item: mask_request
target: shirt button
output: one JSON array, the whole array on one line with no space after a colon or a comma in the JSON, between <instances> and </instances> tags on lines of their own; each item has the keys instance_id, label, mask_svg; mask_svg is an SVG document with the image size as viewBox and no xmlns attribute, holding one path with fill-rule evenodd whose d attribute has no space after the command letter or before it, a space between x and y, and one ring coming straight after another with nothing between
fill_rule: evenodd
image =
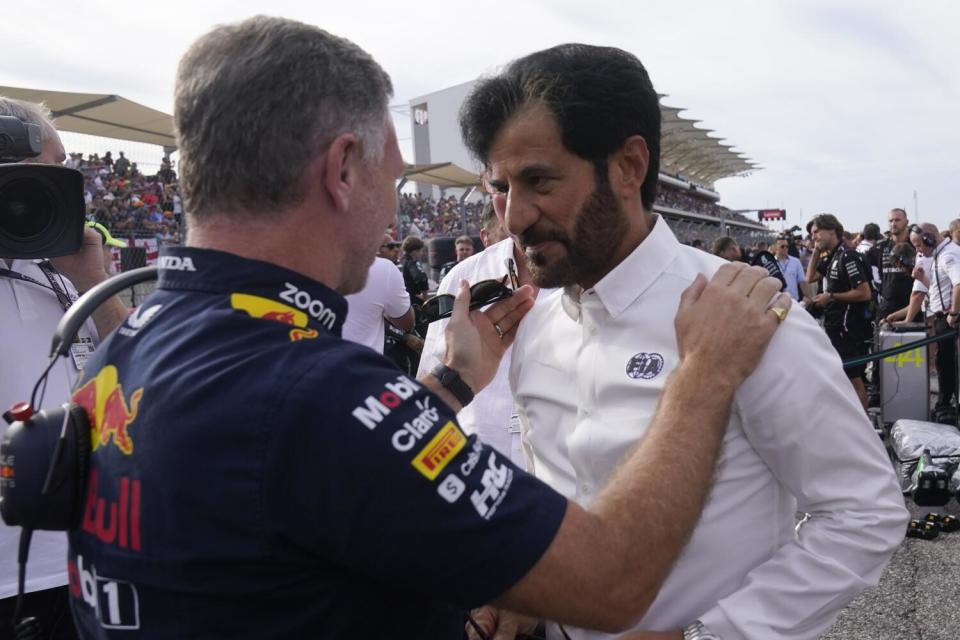
<instances>
[{"instance_id":1,"label":"shirt button","mask_svg":"<svg viewBox=\"0 0 960 640\"><path fill-rule=\"evenodd\" d=\"M586 495L590 495L592 491L592 485L587 482L582 482L580 488L582 494Z\"/></svg>"}]
</instances>

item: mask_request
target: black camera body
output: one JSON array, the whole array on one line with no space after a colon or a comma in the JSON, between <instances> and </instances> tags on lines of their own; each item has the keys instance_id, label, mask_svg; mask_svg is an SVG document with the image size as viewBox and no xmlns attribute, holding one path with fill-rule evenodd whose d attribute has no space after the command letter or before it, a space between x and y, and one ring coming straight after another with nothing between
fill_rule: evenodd
<instances>
[{"instance_id":1,"label":"black camera body","mask_svg":"<svg viewBox=\"0 0 960 640\"><path fill-rule=\"evenodd\" d=\"M59 166L24 163L18 165L22 160L40 155L42 148L41 126L25 123L14 117L0 116L0 258L21 259L50 258L74 253L81 249L85 219L86 206L83 194L83 175L78 171Z\"/></svg>"}]
</instances>

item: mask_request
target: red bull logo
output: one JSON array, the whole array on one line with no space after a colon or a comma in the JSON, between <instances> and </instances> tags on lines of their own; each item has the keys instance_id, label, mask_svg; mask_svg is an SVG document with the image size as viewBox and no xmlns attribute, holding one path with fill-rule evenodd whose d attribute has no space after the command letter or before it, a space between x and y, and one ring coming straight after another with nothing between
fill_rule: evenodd
<instances>
[{"instance_id":1,"label":"red bull logo","mask_svg":"<svg viewBox=\"0 0 960 640\"><path fill-rule=\"evenodd\" d=\"M232 308L243 311L252 317L275 321L296 327L289 332L290 340L294 342L306 339L316 338L319 334L317 330L308 328L308 317L305 312L272 299L248 294L234 293L230 295Z\"/></svg>"},{"instance_id":2,"label":"red bull logo","mask_svg":"<svg viewBox=\"0 0 960 640\"><path fill-rule=\"evenodd\" d=\"M318 337L319 333L316 329L303 329L293 328L289 333L291 341L296 341L308 339L312 339Z\"/></svg>"},{"instance_id":3,"label":"red bull logo","mask_svg":"<svg viewBox=\"0 0 960 640\"><path fill-rule=\"evenodd\" d=\"M120 476L118 485L119 493L114 486L114 496L102 496L98 470L94 468L90 472L81 528L85 532L95 536L103 543L134 551L141 551L141 531L140 527L141 499L141 480Z\"/></svg>"},{"instance_id":4,"label":"red bull logo","mask_svg":"<svg viewBox=\"0 0 960 640\"><path fill-rule=\"evenodd\" d=\"M96 376L75 391L71 399L84 408L91 423L91 442L93 451L112 442L126 455L131 455L134 444L129 432L129 426L136 419L139 403L143 394L143 388L136 389L131 395L128 403L118 378L118 372L115 366L107 365L98 372Z\"/></svg>"},{"instance_id":5,"label":"red bull logo","mask_svg":"<svg viewBox=\"0 0 960 640\"><path fill-rule=\"evenodd\" d=\"M275 311L270 311L261 316L264 319L276 321L291 325L295 325L295 313L292 311L283 312Z\"/></svg>"}]
</instances>

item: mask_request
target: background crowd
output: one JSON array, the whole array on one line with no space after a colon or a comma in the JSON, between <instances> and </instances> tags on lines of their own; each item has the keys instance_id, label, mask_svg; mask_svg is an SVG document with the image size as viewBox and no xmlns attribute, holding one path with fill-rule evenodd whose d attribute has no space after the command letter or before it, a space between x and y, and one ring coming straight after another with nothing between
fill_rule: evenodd
<instances>
[{"instance_id":1,"label":"background crowd","mask_svg":"<svg viewBox=\"0 0 960 640\"><path fill-rule=\"evenodd\" d=\"M65 166L80 170L84 177L84 192L88 218L104 225L117 237L124 239L155 238L160 244L179 244L182 240L183 205L177 181L177 176L171 162L165 158L156 174L147 176L140 171L136 162L130 162L121 150L116 158L109 151L101 157L97 154L90 154L85 159L81 153L71 153Z\"/></svg>"}]
</instances>

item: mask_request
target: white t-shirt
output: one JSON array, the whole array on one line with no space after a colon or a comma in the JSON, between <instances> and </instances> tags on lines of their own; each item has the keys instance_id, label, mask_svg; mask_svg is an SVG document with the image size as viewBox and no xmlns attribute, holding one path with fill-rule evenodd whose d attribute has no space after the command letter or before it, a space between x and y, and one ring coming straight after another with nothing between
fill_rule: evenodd
<instances>
[{"instance_id":1,"label":"white t-shirt","mask_svg":"<svg viewBox=\"0 0 960 640\"><path fill-rule=\"evenodd\" d=\"M384 318L400 318L410 309L410 298L405 288L403 278L398 267L386 259L377 257L369 269L366 286L359 292L345 297L350 307L342 331L343 338L369 347L382 354L385 341Z\"/></svg>"},{"instance_id":2,"label":"white t-shirt","mask_svg":"<svg viewBox=\"0 0 960 640\"><path fill-rule=\"evenodd\" d=\"M54 292L44 287L50 283L35 261L13 260L8 269L35 279L40 285L0 275L0 387L0 411L6 411L13 403L29 400L33 386L46 365L53 332L64 311ZM67 537L65 533L38 531L33 534L28 563L26 588L28 592L51 588L66 584ZM17 588L17 551L20 532L19 527L9 527L0 520L0 598L15 596ZM70 357L60 359L51 370L42 406L49 408L67 401L80 372ZM95 345L99 340L93 322L88 320L79 332L79 339ZM71 298L76 298L76 291L71 282L64 277L62 282ZM7 430L6 422L0 419L0 437ZM0 259L0 268L7 268L6 262Z\"/></svg>"}]
</instances>

